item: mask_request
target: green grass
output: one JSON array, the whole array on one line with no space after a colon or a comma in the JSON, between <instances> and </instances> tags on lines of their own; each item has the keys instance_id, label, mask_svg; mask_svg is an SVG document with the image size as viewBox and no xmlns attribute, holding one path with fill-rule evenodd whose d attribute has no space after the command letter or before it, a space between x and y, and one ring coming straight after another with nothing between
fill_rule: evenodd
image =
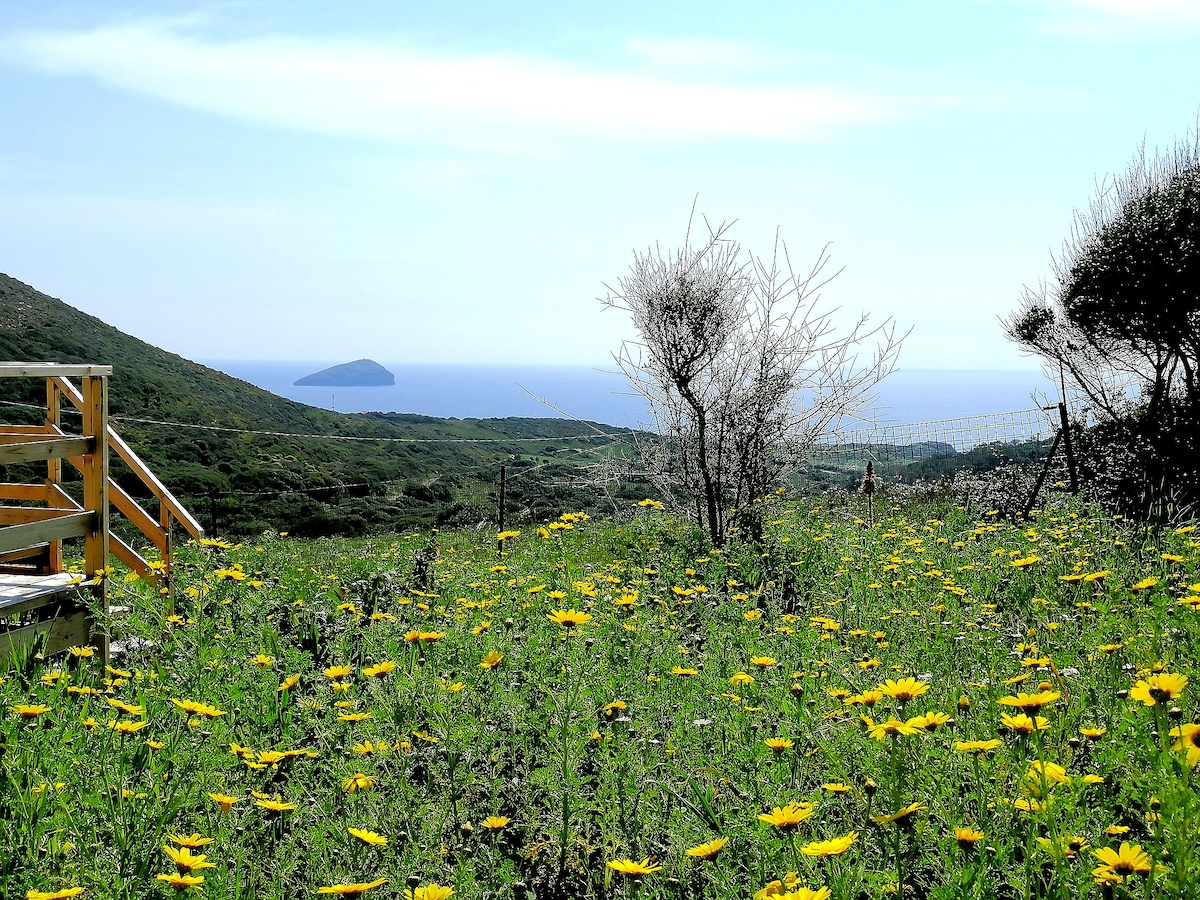
<instances>
[{"instance_id":1,"label":"green grass","mask_svg":"<svg viewBox=\"0 0 1200 900\"><path fill-rule=\"evenodd\" d=\"M85 898L169 897L170 835L202 834L209 868L198 870L207 897L274 898L316 896L318 888L373 883L366 897L439 896L427 886L452 887L455 897L748 897L779 880L779 892L828 889L834 898L894 896L961 897L1200 896L1195 772L1169 732L1197 721L1193 684L1151 706L1137 700L1154 672L1196 677L1197 607L1183 600L1197 577L1197 543L1188 531L1147 535L1079 506L1014 525L957 511L893 510L872 526L846 510L770 502L765 544L710 551L696 532L646 507L626 526L586 520L509 539L499 561L494 532L442 532L440 553L422 587L412 568L429 535L309 542L272 534L230 548L190 546L183 551L175 620L147 584L113 580L113 600L133 609L112 624L130 649L108 674L91 658L14 661L0 690L0 896L81 886ZM1098 849L1138 844L1157 867L1109 888L1093 886ZM1043 692L1045 729L1025 735L1000 727L1007 697ZM912 677L929 690L904 702L888 696L863 706L882 682ZM807 856L805 846L842 836L850 845L840 856ZM873 739L863 716L878 724L896 717L911 733ZM782 830L760 817L798 803L797 827ZM548 618L554 609L586 612L589 622L566 628ZM647 864L644 878L627 877L608 864L622 860ZM685 852L721 837L728 842L709 860ZM978 755L956 749L959 741L1000 741ZM955 841L961 827L983 832L970 850ZM275 796L296 809L272 813L255 802ZM349 827L382 835L387 845L366 844ZM226 814L209 793L240 798ZM149 723L127 735L109 722ZM130 715L109 705L115 699L143 710ZM18 704L49 707L38 715L21 715ZM172 700L212 706L190 714ZM482 824L491 815L509 820L495 831ZM899 822L873 822L914 806ZM304 751L278 760L267 751ZM1105 578L1063 580L1107 570Z\"/></svg>"}]
</instances>

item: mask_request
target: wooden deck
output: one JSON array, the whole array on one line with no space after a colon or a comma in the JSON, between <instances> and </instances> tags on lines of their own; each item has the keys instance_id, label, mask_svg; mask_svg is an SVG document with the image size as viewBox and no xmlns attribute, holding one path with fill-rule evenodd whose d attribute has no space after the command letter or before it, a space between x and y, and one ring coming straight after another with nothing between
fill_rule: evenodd
<instances>
[{"instance_id":1,"label":"wooden deck","mask_svg":"<svg viewBox=\"0 0 1200 900\"><path fill-rule=\"evenodd\" d=\"M38 649L45 655L60 653L72 646L88 644L91 639L91 618L86 606L85 593L91 590L79 574L58 573L49 575L0 574L0 620L8 619L17 626L0 632L0 658L8 656L14 648L22 645L33 646L44 633L46 642ZM19 624L18 617L36 617L35 621Z\"/></svg>"}]
</instances>

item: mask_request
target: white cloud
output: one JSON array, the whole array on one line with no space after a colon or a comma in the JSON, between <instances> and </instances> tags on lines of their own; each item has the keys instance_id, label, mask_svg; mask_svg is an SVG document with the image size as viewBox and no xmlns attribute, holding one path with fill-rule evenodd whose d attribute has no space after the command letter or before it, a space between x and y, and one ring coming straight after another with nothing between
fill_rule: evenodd
<instances>
[{"instance_id":1,"label":"white cloud","mask_svg":"<svg viewBox=\"0 0 1200 900\"><path fill-rule=\"evenodd\" d=\"M716 40L705 36L673 39L630 38L626 42L626 51L633 57L664 67L687 68L701 68L711 71L760 69L773 64L775 60L775 53L744 43Z\"/></svg>"},{"instance_id":2,"label":"white cloud","mask_svg":"<svg viewBox=\"0 0 1200 900\"><path fill-rule=\"evenodd\" d=\"M1054 32L1072 33L1090 37L1117 39L1144 35L1148 33L1170 36L1193 33L1200 24L1200 3L1195 0L1049 0L1053 9L1046 23L1047 29Z\"/></svg>"},{"instance_id":3,"label":"white cloud","mask_svg":"<svg viewBox=\"0 0 1200 900\"><path fill-rule=\"evenodd\" d=\"M21 67L64 76L88 76L105 84L180 105L257 123L314 132L372 138L401 144L418 143L527 150L560 138L639 140L752 139L770 141L803 141L825 136L832 127L898 119L921 101L825 85L803 84L735 84L713 80L688 80L508 54L458 54L399 45L277 37L219 41L201 38L174 25L142 23L75 32L53 31L15 33L0 40L0 58ZM729 48L697 41L635 45L644 53L698 63L716 51L730 60Z\"/></svg>"}]
</instances>

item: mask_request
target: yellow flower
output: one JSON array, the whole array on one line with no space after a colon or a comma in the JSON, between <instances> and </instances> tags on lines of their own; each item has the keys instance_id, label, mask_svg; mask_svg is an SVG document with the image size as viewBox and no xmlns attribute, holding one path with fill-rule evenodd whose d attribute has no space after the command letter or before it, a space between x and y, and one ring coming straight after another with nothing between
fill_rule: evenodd
<instances>
[{"instance_id":1,"label":"yellow flower","mask_svg":"<svg viewBox=\"0 0 1200 900\"><path fill-rule=\"evenodd\" d=\"M1139 845L1123 842L1117 851L1110 848L1100 848L1092 851L1094 856L1113 872L1123 877L1133 874L1147 875L1151 870L1151 862L1149 857Z\"/></svg>"},{"instance_id":2,"label":"yellow flower","mask_svg":"<svg viewBox=\"0 0 1200 900\"><path fill-rule=\"evenodd\" d=\"M764 744L773 751L777 753L781 753L794 745L793 741L785 737L772 737L764 740Z\"/></svg>"},{"instance_id":3,"label":"yellow flower","mask_svg":"<svg viewBox=\"0 0 1200 900\"><path fill-rule=\"evenodd\" d=\"M482 827L493 831L497 831L501 830L509 824L511 820L503 816L489 816L480 823Z\"/></svg>"},{"instance_id":4,"label":"yellow flower","mask_svg":"<svg viewBox=\"0 0 1200 900\"><path fill-rule=\"evenodd\" d=\"M838 856L844 853L856 842L859 833L855 830L845 835L827 840L808 843L801 847L801 851L805 856L819 857Z\"/></svg>"},{"instance_id":5,"label":"yellow flower","mask_svg":"<svg viewBox=\"0 0 1200 900\"><path fill-rule=\"evenodd\" d=\"M1035 731L1043 731L1049 729L1050 725L1049 720L1041 716L1031 717L1024 713L1013 716L1002 714L1000 718L1003 725L1018 734L1029 734Z\"/></svg>"},{"instance_id":6,"label":"yellow flower","mask_svg":"<svg viewBox=\"0 0 1200 900\"><path fill-rule=\"evenodd\" d=\"M81 887L72 887L68 888L63 888L56 891L46 892L35 889L29 889L26 894L26 900L68 900L81 894L85 890Z\"/></svg>"},{"instance_id":7,"label":"yellow flower","mask_svg":"<svg viewBox=\"0 0 1200 900\"><path fill-rule=\"evenodd\" d=\"M689 848L685 851L687 856L703 859L711 859L716 857L728 841L727 837L722 836L700 845Z\"/></svg>"},{"instance_id":8,"label":"yellow flower","mask_svg":"<svg viewBox=\"0 0 1200 900\"><path fill-rule=\"evenodd\" d=\"M183 846L178 849L168 846L164 846L164 850L181 872L185 870L190 871L207 868L215 868L214 864L207 862L205 854L194 855L189 847Z\"/></svg>"},{"instance_id":9,"label":"yellow flower","mask_svg":"<svg viewBox=\"0 0 1200 900\"><path fill-rule=\"evenodd\" d=\"M35 718L51 710L50 706L39 704L17 704L10 707L11 711L24 718Z\"/></svg>"},{"instance_id":10,"label":"yellow flower","mask_svg":"<svg viewBox=\"0 0 1200 900\"><path fill-rule=\"evenodd\" d=\"M755 683L754 677L744 672L738 671L740 672L734 674L729 680L731 685L738 687L751 685Z\"/></svg>"},{"instance_id":11,"label":"yellow flower","mask_svg":"<svg viewBox=\"0 0 1200 900\"><path fill-rule=\"evenodd\" d=\"M278 687L276 692L282 692L289 691L298 685L301 678L301 674L294 674L285 679Z\"/></svg>"},{"instance_id":12,"label":"yellow flower","mask_svg":"<svg viewBox=\"0 0 1200 900\"><path fill-rule=\"evenodd\" d=\"M767 898L777 897L781 900L829 900L831 893L828 888L823 887L815 891L804 887L800 887L798 875L794 872L789 872L782 881L777 880L771 882L765 887L754 894L754 900L767 900Z\"/></svg>"},{"instance_id":13,"label":"yellow flower","mask_svg":"<svg viewBox=\"0 0 1200 900\"><path fill-rule=\"evenodd\" d=\"M920 734L923 729L892 717L885 721L876 724L869 717L861 716L867 727L869 736L876 740L882 741L889 736L893 737Z\"/></svg>"},{"instance_id":14,"label":"yellow flower","mask_svg":"<svg viewBox=\"0 0 1200 900\"><path fill-rule=\"evenodd\" d=\"M602 711L607 717L611 718L615 712L623 711L627 709L627 704L621 700L616 700L606 705Z\"/></svg>"},{"instance_id":15,"label":"yellow flower","mask_svg":"<svg viewBox=\"0 0 1200 900\"><path fill-rule=\"evenodd\" d=\"M1172 728L1169 734L1177 739L1173 747L1176 751L1185 751L1188 764L1194 768L1200 761L1200 724L1187 724Z\"/></svg>"},{"instance_id":16,"label":"yellow flower","mask_svg":"<svg viewBox=\"0 0 1200 900\"><path fill-rule=\"evenodd\" d=\"M275 799L256 799L255 804L256 806L271 812L279 812L294 811L299 807L295 804L283 802L277 798Z\"/></svg>"},{"instance_id":17,"label":"yellow flower","mask_svg":"<svg viewBox=\"0 0 1200 900\"><path fill-rule=\"evenodd\" d=\"M1188 682L1187 676L1168 673L1161 673L1149 676L1147 680L1139 680L1129 694L1130 699L1140 701L1149 707L1161 702L1178 698L1182 693Z\"/></svg>"},{"instance_id":18,"label":"yellow flower","mask_svg":"<svg viewBox=\"0 0 1200 900\"><path fill-rule=\"evenodd\" d=\"M1142 591L1154 587L1159 583L1160 579L1154 576L1150 576L1142 580L1131 586L1131 591Z\"/></svg>"},{"instance_id":19,"label":"yellow flower","mask_svg":"<svg viewBox=\"0 0 1200 900\"><path fill-rule=\"evenodd\" d=\"M663 509L663 504L659 501L647 498L638 502L638 506L643 508L658 509Z\"/></svg>"},{"instance_id":20,"label":"yellow flower","mask_svg":"<svg viewBox=\"0 0 1200 900\"><path fill-rule=\"evenodd\" d=\"M365 829L360 829L352 827L348 827L348 833L365 843L372 846L386 846L388 841L386 837L372 831Z\"/></svg>"},{"instance_id":21,"label":"yellow flower","mask_svg":"<svg viewBox=\"0 0 1200 900\"><path fill-rule=\"evenodd\" d=\"M352 667L348 665L338 665L327 668L322 672L325 676L333 680L340 680L350 675L352 671Z\"/></svg>"},{"instance_id":22,"label":"yellow flower","mask_svg":"<svg viewBox=\"0 0 1200 900\"><path fill-rule=\"evenodd\" d=\"M1026 796L1039 797L1056 786L1070 781L1064 768L1058 764L1034 759L1019 785L1022 791Z\"/></svg>"},{"instance_id":23,"label":"yellow flower","mask_svg":"<svg viewBox=\"0 0 1200 900\"><path fill-rule=\"evenodd\" d=\"M117 698L105 698L107 703L112 707L130 715L135 715L137 716L144 715L144 706L128 704Z\"/></svg>"},{"instance_id":24,"label":"yellow flower","mask_svg":"<svg viewBox=\"0 0 1200 900\"><path fill-rule=\"evenodd\" d=\"M577 627L586 624L591 621L593 617L589 614L572 609L568 610L553 610L547 616L548 619L563 627Z\"/></svg>"},{"instance_id":25,"label":"yellow flower","mask_svg":"<svg viewBox=\"0 0 1200 900\"><path fill-rule=\"evenodd\" d=\"M948 714L938 711L932 711L922 715L910 718L905 724L912 727L932 732L942 725L949 721L950 717Z\"/></svg>"},{"instance_id":26,"label":"yellow flower","mask_svg":"<svg viewBox=\"0 0 1200 900\"><path fill-rule=\"evenodd\" d=\"M178 890L184 890L191 887L199 889L204 881L204 876L200 876L178 873L156 874L156 879L165 883Z\"/></svg>"},{"instance_id":27,"label":"yellow flower","mask_svg":"<svg viewBox=\"0 0 1200 900\"><path fill-rule=\"evenodd\" d=\"M234 803L240 802L243 798L234 797L218 793L209 793L208 796L221 807L222 813L230 813Z\"/></svg>"},{"instance_id":28,"label":"yellow flower","mask_svg":"<svg viewBox=\"0 0 1200 900\"><path fill-rule=\"evenodd\" d=\"M498 665L504 658L504 653L492 650L479 662L479 667L485 669L491 669Z\"/></svg>"},{"instance_id":29,"label":"yellow flower","mask_svg":"<svg viewBox=\"0 0 1200 900\"><path fill-rule=\"evenodd\" d=\"M368 677L375 678L383 678L395 669L398 665L393 661L383 661L379 663L363 669L363 674Z\"/></svg>"},{"instance_id":30,"label":"yellow flower","mask_svg":"<svg viewBox=\"0 0 1200 900\"><path fill-rule=\"evenodd\" d=\"M214 842L215 839L204 837L197 832L187 836L181 835L168 835L167 839L172 842L180 846L195 849L205 846Z\"/></svg>"},{"instance_id":31,"label":"yellow flower","mask_svg":"<svg viewBox=\"0 0 1200 900\"><path fill-rule=\"evenodd\" d=\"M1015 707L1026 713L1036 713L1043 707L1058 700L1061 696L1060 692L1054 691L1040 691L1035 694L1019 693L1014 696L1004 696L996 702L1001 705Z\"/></svg>"},{"instance_id":32,"label":"yellow flower","mask_svg":"<svg viewBox=\"0 0 1200 900\"><path fill-rule=\"evenodd\" d=\"M929 684L910 677L896 681L889 679L876 688L882 693L902 703L909 701L926 693L929 689Z\"/></svg>"},{"instance_id":33,"label":"yellow flower","mask_svg":"<svg viewBox=\"0 0 1200 900\"><path fill-rule=\"evenodd\" d=\"M368 790L374 787L375 781L364 773L356 773L342 783L343 790L348 793L352 793L361 790Z\"/></svg>"},{"instance_id":34,"label":"yellow flower","mask_svg":"<svg viewBox=\"0 0 1200 900\"><path fill-rule=\"evenodd\" d=\"M171 698L172 703L190 715L200 715L210 718L216 718L220 716L226 715L226 713L210 705L195 701L189 700L179 700L175 698Z\"/></svg>"},{"instance_id":35,"label":"yellow flower","mask_svg":"<svg viewBox=\"0 0 1200 900\"><path fill-rule=\"evenodd\" d=\"M622 859L610 861L606 864L609 868L628 878L639 878L658 871L663 867L653 865L653 858L646 858L639 862L628 859Z\"/></svg>"},{"instance_id":36,"label":"yellow flower","mask_svg":"<svg viewBox=\"0 0 1200 900\"><path fill-rule=\"evenodd\" d=\"M350 713L339 713L337 718L341 721L351 723L355 723L367 720L372 718L372 714L365 712L354 712Z\"/></svg>"},{"instance_id":37,"label":"yellow flower","mask_svg":"<svg viewBox=\"0 0 1200 900\"><path fill-rule=\"evenodd\" d=\"M275 659L271 656L260 653L254 657L253 661L257 666L265 668L274 665Z\"/></svg>"},{"instance_id":38,"label":"yellow flower","mask_svg":"<svg viewBox=\"0 0 1200 900\"><path fill-rule=\"evenodd\" d=\"M905 824L914 813L926 809L926 804L919 802L915 802L891 814L876 817L872 817L872 821L877 824L885 824L894 823Z\"/></svg>"},{"instance_id":39,"label":"yellow flower","mask_svg":"<svg viewBox=\"0 0 1200 900\"><path fill-rule=\"evenodd\" d=\"M792 802L783 807L774 807L771 813L758 814L758 820L770 824L781 830L788 831L793 830L813 814L814 804Z\"/></svg>"},{"instance_id":40,"label":"yellow flower","mask_svg":"<svg viewBox=\"0 0 1200 900\"><path fill-rule=\"evenodd\" d=\"M751 659L751 663L755 666L762 668L768 668L777 664L777 660L769 656L753 656Z\"/></svg>"},{"instance_id":41,"label":"yellow flower","mask_svg":"<svg viewBox=\"0 0 1200 900\"><path fill-rule=\"evenodd\" d=\"M405 900L445 900L450 897L454 893L453 889L447 886L440 886L435 883L411 890L405 889L404 894Z\"/></svg>"},{"instance_id":42,"label":"yellow flower","mask_svg":"<svg viewBox=\"0 0 1200 900\"><path fill-rule=\"evenodd\" d=\"M970 753L985 753L990 752L1000 747L1003 743L998 739L991 739L979 741L956 741L954 747L955 751Z\"/></svg>"},{"instance_id":43,"label":"yellow flower","mask_svg":"<svg viewBox=\"0 0 1200 900\"><path fill-rule=\"evenodd\" d=\"M1017 568L1025 568L1035 564L1040 561L1040 558L1036 556L1027 557L1010 561L1010 566Z\"/></svg>"},{"instance_id":44,"label":"yellow flower","mask_svg":"<svg viewBox=\"0 0 1200 900\"><path fill-rule=\"evenodd\" d=\"M976 843L984 838L984 832L967 827L959 827L955 829L955 839L961 849L967 850L973 848Z\"/></svg>"},{"instance_id":45,"label":"yellow flower","mask_svg":"<svg viewBox=\"0 0 1200 900\"><path fill-rule=\"evenodd\" d=\"M339 884L330 886L318 887L317 894L336 894L342 896L359 896L368 890L375 888L387 883L387 878L380 878L373 881L364 883Z\"/></svg>"}]
</instances>

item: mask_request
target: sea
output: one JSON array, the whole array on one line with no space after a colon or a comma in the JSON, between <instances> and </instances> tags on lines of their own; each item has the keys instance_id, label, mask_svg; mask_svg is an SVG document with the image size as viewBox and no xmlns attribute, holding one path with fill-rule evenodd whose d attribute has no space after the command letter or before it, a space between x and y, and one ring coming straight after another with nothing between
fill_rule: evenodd
<instances>
[{"instance_id":1,"label":"sea","mask_svg":"<svg viewBox=\"0 0 1200 900\"><path fill-rule=\"evenodd\" d=\"M324 361L203 360L204 364L290 400L341 412L397 412L449 418L565 417L636 429L650 422L645 400L631 392L623 376L598 366L423 364L380 362L397 378L394 386L348 387L296 386L295 380L338 363ZM881 425L913 424L1033 409L1059 400L1057 387L1036 370L950 370L913 368L896 370L874 389L875 398L866 421Z\"/></svg>"}]
</instances>

